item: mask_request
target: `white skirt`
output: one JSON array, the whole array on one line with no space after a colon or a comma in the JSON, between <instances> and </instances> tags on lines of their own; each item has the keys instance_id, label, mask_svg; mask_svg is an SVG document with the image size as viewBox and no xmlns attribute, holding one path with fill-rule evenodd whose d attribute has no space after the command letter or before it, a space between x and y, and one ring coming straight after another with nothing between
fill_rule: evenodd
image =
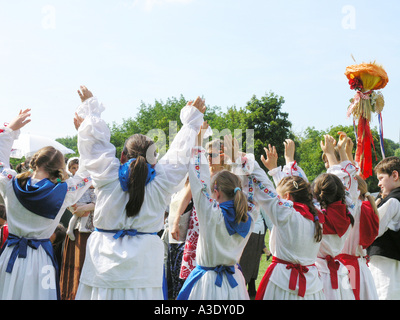
<instances>
[{"instance_id":1,"label":"white skirt","mask_svg":"<svg viewBox=\"0 0 400 320\"><path fill-rule=\"evenodd\" d=\"M14 247L11 247L6 247L0 257L0 300L57 300L56 278L56 271L50 258L41 246L37 250L27 247L27 254L26 258L16 258L11 274L6 272L9 259Z\"/></svg>"},{"instance_id":2,"label":"white skirt","mask_svg":"<svg viewBox=\"0 0 400 320\"><path fill-rule=\"evenodd\" d=\"M245 281L244 277L241 271L235 265L235 274L232 275L238 284L235 288L231 287L225 274L223 275L222 280L223 278L221 287L218 287L215 283L217 277L217 273L213 271L207 271L194 285L189 296L188 300L250 300Z\"/></svg>"},{"instance_id":3,"label":"white skirt","mask_svg":"<svg viewBox=\"0 0 400 320\"><path fill-rule=\"evenodd\" d=\"M118 288L114 289L106 288L100 288L88 286L84 284L80 283L78 289L75 300L164 300L163 292L162 288L130 288L126 289Z\"/></svg>"},{"instance_id":4,"label":"white skirt","mask_svg":"<svg viewBox=\"0 0 400 320\"><path fill-rule=\"evenodd\" d=\"M305 294L304 298L298 295L298 291L292 290L283 289L271 281L269 281L264 294L263 300L326 300L323 290L321 290L311 294Z\"/></svg>"}]
</instances>

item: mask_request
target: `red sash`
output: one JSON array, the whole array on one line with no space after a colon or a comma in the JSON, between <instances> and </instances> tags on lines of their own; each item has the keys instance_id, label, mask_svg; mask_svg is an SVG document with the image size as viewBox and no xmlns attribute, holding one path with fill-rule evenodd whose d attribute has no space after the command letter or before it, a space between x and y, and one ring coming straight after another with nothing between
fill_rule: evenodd
<instances>
[{"instance_id":1,"label":"red sash","mask_svg":"<svg viewBox=\"0 0 400 320\"><path fill-rule=\"evenodd\" d=\"M309 271L308 267L315 266L315 264L304 266L285 261L275 257L273 257L272 262L268 268L263 278L260 283L256 296L255 300L263 300L264 294L269 281L271 275L274 269L278 263L285 264L287 269L291 269L291 272L289 282L289 290L296 290L297 279L299 279L299 285L298 296L304 297L306 290L306 279L304 274Z\"/></svg>"},{"instance_id":2,"label":"red sash","mask_svg":"<svg viewBox=\"0 0 400 320\"><path fill-rule=\"evenodd\" d=\"M352 286L354 295L356 300L360 300L360 268L358 260L358 258L360 257L346 254L341 254L336 257L346 266L346 267L349 271L349 277L350 283ZM353 281L351 280L355 280L355 286L353 285Z\"/></svg>"},{"instance_id":3,"label":"red sash","mask_svg":"<svg viewBox=\"0 0 400 320\"><path fill-rule=\"evenodd\" d=\"M338 289L338 276L337 272L340 266L340 262L339 262L337 257L333 257L329 255L324 258L321 258L327 260L327 263L330 274L332 289Z\"/></svg>"}]
</instances>

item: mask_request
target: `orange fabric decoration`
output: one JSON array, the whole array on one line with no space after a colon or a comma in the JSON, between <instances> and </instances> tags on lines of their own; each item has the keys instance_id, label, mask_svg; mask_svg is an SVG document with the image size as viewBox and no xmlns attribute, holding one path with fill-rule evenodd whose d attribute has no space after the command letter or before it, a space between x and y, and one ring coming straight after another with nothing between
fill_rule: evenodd
<instances>
[{"instance_id":1,"label":"orange fabric decoration","mask_svg":"<svg viewBox=\"0 0 400 320\"><path fill-rule=\"evenodd\" d=\"M372 152L371 143L375 148L369 123L371 119L371 114L376 113L380 114L384 105L384 100L381 92L375 93L374 90L384 89L389 81L388 76L384 68L374 62L372 63L363 63L346 67L345 75L349 81L351 88L356 90L356 94L352 100L347 112L348 117L351 115L358 120L357 139L357 147L355 159L358 163L360 167L360 175L365 179L372 176ZM384 150L382 144L380 149Z\"/></svg>"}]
</instances>

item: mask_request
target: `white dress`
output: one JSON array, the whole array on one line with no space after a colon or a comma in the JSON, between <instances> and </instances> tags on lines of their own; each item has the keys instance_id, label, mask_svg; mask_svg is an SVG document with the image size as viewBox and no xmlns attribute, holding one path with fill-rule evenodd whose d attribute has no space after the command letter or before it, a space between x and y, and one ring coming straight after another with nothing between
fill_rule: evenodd
<instances>
[{"instance_id":1,"label":"white dress","mask_svg":"<svg viewBox=\"0 0 400 320\"><path fill-rule=\"evenodd\" d=\"M378 298L377 292L370 268L368 267L367 252L360 243L360 230L361 208L362 201L357 199L355 211L353 211L354 225L344 244L341 254L357 257L358 267L358 272L352 265L348 265L349 272L350 284L353 289L357 286L357 277L359 277L359 300L377 300Z\"/></svg>"},{"instance_id":2,"label":"white dress","mask_svg":"<svg viewBox=\"0 0 400 320\"><path fill-rule=\"evenodd\" d=\"M78 148L81 156L80 165L87 169L91 176L96 190L97 200L94 215L94 224L95 228L107 230L125 230L134 229L145 234L114 239L112 233L94 231L88 239L85 260L82 271L76 299L163 299L163 279L164 245L160 238L156 235L150 234L160 231L163 227L165 209L169 203L172 194L182 188L189 164L190 150L194 143L203 120L203 114L193 107L188 105L181 110L181 118L183 126L176 136L167 153L155 166L156 175L153 181L146 185L144 202L138 215L134 217L127 217L125 207L129 199L129 194L122 190L118 176L120 161L115 157L116 151L114 146L110 142L110 131L106 123L99 117L104 108L94 97L85 101L77 110L78 114L85 119L78 130Z\"/></svg>"},{"instance_id":3,"label":"white dress","mask_svg":"<svg viewBox=\"0 0 400 320\"><path fill-rule=\"evenodd\" d=\"M9 158L13 142L19 136L19 131L11 131L7 130L0 134L0 191L1 195L4 199L7 212L7 221L10 233L20 238L31 239L50 239L67 207L76 203L83 194L91 185L90 179L82 170L78 171L76 176L67 180L68 190L62 206L54 219L45 218L26 209L18 200L13 189L13 178L18 174L9 167ZM14 300L18 299L27 300L53 300L57 299L57 282L56 273L51 259L41 245L36 250L28 246L26 258L17 258L13 266L11 273L6 272L7 266L14 247L15 246L5 247L0 257L0 300Z\"/></svg>"},{"instance_id":4,"label":"white dress","mask_svg":"<svg viewBox=\"0 0 400 320\"><path fill-rule=\"evenodd\" d=\"M345 265L336 258L342 252L346 240L349 236L353 226L350 224L346 232L341 237L337 234L323 234L320 250L316 264L321 275L324 286L324 290L327 300L354 300L355 298L348 276L349 272ZM332 166L326 171L329 173L338 176L341 180L345 187L346 193L346 201L349 211L354 217L355 213L355 208L353 200L358 196L358 186L354 176L357 172L357 168L350 163L350 161L345 161L337 165ZM332 277L327 257L331 256L334 260L334 263L338 265L337 276L338 286L337 290L332 288Z\"/></svg>"},{"instance_id":5,"label":"white dress","mask_svg":"<svg viewBox=\"0 0 400 320\"><path fill-rule=\"evenodd\" d=\"M345 233L340 237L336 234L324 234L321 243L316 264L322 280L324 288L324 293L327 300L354 300L354 295L348 277L348 269L336 258L342 251L344 244L350 233L352 226L350 225ZM355 178L356 168L352 165L350 161L344 161L338 165L334 165L327 170L328 173L333 174L339 177L345 187L346 195L346 201L350 212L354 217L354 210L355 206L353 201L354 197L357 198L358 192L357 190L358 186ZM295 175L303 177L307 181L305 174L296 164L291 163L284 167L282 171L275 169L272 172L275 183L278 183L283 176L288 175ZM330 256L334 258L334 263L338 265L337 276L338 274L338 289L332 289L331 274L326 257ZM315 203L316 207L320 209L319 203Z\"/></svg>"},{"instance_id":6,"label":"white dress","mask_svg":"<svg viewBox=\"0 0 400 320\"><path fill-rule=\"evenodd\" d=\"M238 266L238 264L244 248L251 234L255 222L258 217L258 210L255 210L254 205L249 204L249 210L248 214L251 219L250 229L245 237L243 237L237 233L230 235L225 224L223 212L217 201L211 198L210 181L210 171L205 155L205 151L202 147L193 148L193 156L194 162L189 168L189 179L191 187L193 199L199 221L199 235L196 256L196 265L201 267L214 268L220 266L233 266L235 270L233 277L237 284L233 289L230 284L227 276L223 273L221 286L216 286L217 273L212 270L207 271L194 285L189 295L188 299L193 300L248 300L249 298L244 277Z\"/></svg>"},{"instance_id":7,"label":"white dress","mask_svg":"<svg viewBox=\"0 0 400 320\"><path fill-rule=\"evenodd\" d=\"M255 199L264 210L273 224L273 226L270 236L270 250L274 257L289 263L293 266L299 267L298 265L303 266L308 269L302 273L305 279L306 287L305 293L303 297L299 295L299 282L300 277L298 277L295 284L295 288L290 289L289 286L293 268L289 269L287 264L281 263L277 263L271 274L263 295L256 298L267 300L300 300L304 299L317 300L324 300L323 286L315 263L320 246L320 243L314 240L315 226L313 221L304 217L293 208L293 203L282 199L278 196L272 183L263 170L255 162L254 171L249 173L253 178L255 189Z\"/></svg>"},{"instance_id":8,"label":"white dress","mask_svg":"<svg viewBox=\"0 0 400 320\"><path fill-rule=\"evenodd\" d=\"M372 255L369 265L376 287L378 294L379 300L400 300L400 261L382 256L378 255ZM392 198L378 208L379 216L379 230L378 237L382 236L388 229L395 231L400 230L400 203L397 199Z\"/></svg>"}]
</instances>

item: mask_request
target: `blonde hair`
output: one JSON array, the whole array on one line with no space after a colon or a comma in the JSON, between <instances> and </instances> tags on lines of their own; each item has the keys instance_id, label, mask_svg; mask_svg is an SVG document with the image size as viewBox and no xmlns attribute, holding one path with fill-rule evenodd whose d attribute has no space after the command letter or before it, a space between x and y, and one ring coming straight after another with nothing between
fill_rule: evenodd
<instances>
[{"instance_id":1,"label":"blonde hair","mask_svg":"<svg viewBox=\"0 0 400 320\"><path fill-rule=\"evenodd\" d=\"M213 178L212 185L214 188L214 190L221 192L229 199L234 201L234 206L236 214L235 223L246 222L248 218L247 214L248 206L247 197L241 189L242 187L240 179L234 174L226 170L222 170L216 174Z\"/></svg>"},{"instance_id":2,"label":"blonde hair","mask_svg":"<svg viewBox=\"0 0 400 320\"><path fill-rule=\"evenodd\" d=\"M49 146L41 149L34 154L29 163L30 170L19 174L16 177L21 187L25 187L27 180L31 177L33 172L39 168L41 168L46 171L49 175L49 180L55 183L60 182L64 182L68 177L64 169L65 167L65 159L63 154L58 150L51 146Z\"/></svg>"},{"instance_id":3,"label":"blonde hair","mask_svg":"<svg viewBox=\"0 0 400 320\"><path fill-rule=\"evenodd\" d=\"M364 200L366 198L370 203L376 215L377 214L379 217L378 210L375 200L373 196L369 194L368 189L367 183L365 181L361 176L357 175L356 174L356 179L358 183L358 188L360 191L360 196L361 200Z\"/></svg>"}]
</instances>

